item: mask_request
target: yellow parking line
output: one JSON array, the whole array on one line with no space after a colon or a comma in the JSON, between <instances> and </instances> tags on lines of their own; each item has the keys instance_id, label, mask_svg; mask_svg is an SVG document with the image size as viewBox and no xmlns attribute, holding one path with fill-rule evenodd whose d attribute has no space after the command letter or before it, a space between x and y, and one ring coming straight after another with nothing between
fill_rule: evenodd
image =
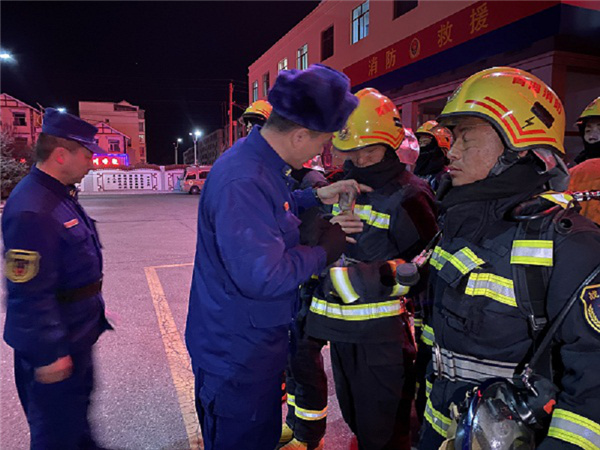
<instances>
[{"instance_id":1,"label":"yellow parking line","mask_svg":"<svg viewBox=\"0 0 600 450\"><path fill-rule=\"evenodd\" d=\"M175 268L180 267L191 266L195 263L183 263L181 264L173 264L167 265L151 266L150 268L156 269L163 268Z\"/></svg>"},{"instance_id":2,"label":"yellow parking line","mask_svg":"<svg viewBox=\"0 0 600 450\"><path fill-rule=\"evenodd\" d=\"M179 265L146 267L144 268L157 318L160 331L178 400L189 443L192 450L203 448L199 425L195 407L194 378L187 350L181 338L156 270L157 268L186 266L192 264L183 264Z\"/></svg>"}]
</instances>

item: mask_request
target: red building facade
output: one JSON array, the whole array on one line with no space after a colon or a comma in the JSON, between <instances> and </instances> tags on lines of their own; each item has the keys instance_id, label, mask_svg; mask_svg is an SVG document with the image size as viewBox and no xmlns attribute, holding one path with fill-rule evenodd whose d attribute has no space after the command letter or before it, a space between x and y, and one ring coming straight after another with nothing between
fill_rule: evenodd
<instances>
[{"instance_id":1,"label":"red building facade","mask_svg":"<svg viewBox=\"0 0 600 450\"><path fill-rule=\"evenodd\" d=\"M269 85L263 80L274 80L280 70L298 68L321 62L349 75L354 93L363 87L375 87L392 99L401 111L403 124L414 131L420 124L437 117L451 92L469 75L492 66L508 65L528 70L552 86L563 101L566 110L567 128L566 146L569 154L577 153L581 144L574 122L585 106L600 94L600 1L400 1L345 1L325 0L249 67L250 101L266 97Z\"/></svg>"}]
</instances>

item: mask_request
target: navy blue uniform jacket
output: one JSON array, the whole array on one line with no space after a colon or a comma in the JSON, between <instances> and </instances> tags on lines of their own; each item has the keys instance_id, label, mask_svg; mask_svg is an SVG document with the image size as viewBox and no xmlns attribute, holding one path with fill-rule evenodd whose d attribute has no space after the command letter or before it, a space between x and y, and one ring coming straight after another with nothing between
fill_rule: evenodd
<instances>
[{"instance_id":1,"label":"navy blue uniform jacket","mask_svg":"<svg viewBox=\"0 0 600 450\"><path fill-rule=\"evenodd\" d=\"M310 189L292 192L293 180L290 176L290 168L261 136L259 127L255 127L248 137L239 141L216 161L208 177L201 196L198 220L198 238L186 329L186 342L194 367L226 378L253 382L273 377L284 370L288 348L288 332L298 300L299 285L324 269L326 264L326 253L322 247L299 246L298 212L318 204Z\"/></svg>"},{"instance_id":2,"label":"navy blue uniform jacket","mask_svg":"<svg viewBox=\"0 0 600 450\"><path fill-rule=\"evenodd\" d=\"M4 340L35 367L45 366L64 356L88 349L95 343L101 333L109 327L104 315L104 302L100 293L69 303L60 302L56 295L92 284L102 278L102 260L100 242L93 222L77 201L74 188L68 187L35 167L16 187L7 201L2 218L2 228L5 251L7 286L7 309Z\"/></svg>"}]
</instances>

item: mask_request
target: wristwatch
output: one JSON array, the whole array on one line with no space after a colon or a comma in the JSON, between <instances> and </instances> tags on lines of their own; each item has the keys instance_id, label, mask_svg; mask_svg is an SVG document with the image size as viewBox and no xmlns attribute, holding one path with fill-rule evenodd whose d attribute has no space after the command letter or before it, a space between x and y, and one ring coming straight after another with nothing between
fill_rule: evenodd
<instances>
[{"instance_id":1,"label":"wristwatch","mask_svg":"<svg viewBox=\"0 0 600 450\"><path fill-rule=\"evenodd\" d=\"M322 204L322 201L319 196L317 192L318 188L314 187L312 188L312 192L315 198L319 204Z\"/></svg>"}]
</instances>

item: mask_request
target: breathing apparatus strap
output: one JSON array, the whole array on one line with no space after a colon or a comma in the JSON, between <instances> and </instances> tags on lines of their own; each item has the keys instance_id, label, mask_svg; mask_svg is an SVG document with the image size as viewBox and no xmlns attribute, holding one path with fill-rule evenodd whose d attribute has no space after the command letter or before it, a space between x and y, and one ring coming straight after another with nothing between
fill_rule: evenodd
<instances>
[{"instance_id":1,"label":"breathing apparatus strap","mask_svg":"<svg viewBox=\"0 0 600 450\"><path fill-rule=\"evenodd\" d=\"M578 293L588 285L600 272L600 265L598 265L585 279L576 289L566 305L565 305L560 313L556 318L545 334L543 339L526 367L524 374L527 378L535 369L539 361L545 358L544 354L549 351L552 340L558 329L562 324L571 309L578 299Z\"/></svg>"}]
</instances>

